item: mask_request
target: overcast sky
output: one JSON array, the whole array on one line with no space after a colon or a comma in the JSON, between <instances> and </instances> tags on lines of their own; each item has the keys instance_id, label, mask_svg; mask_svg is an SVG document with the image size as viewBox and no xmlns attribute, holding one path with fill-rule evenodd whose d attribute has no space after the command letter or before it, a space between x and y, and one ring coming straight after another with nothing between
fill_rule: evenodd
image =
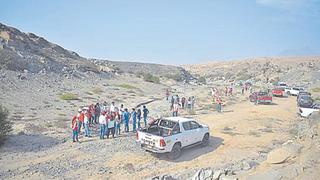
<instances>
[{"instance_id":1,"label":"overcast sky","mask_svg":"<svg viewBox=\"0 0 320 180\"><path fill-rule=\"evenodd\" d=\"M224 60L266 56L320 55L320 0L201 0L197 1L179 0L161 0L157 1L143 0L56 0L52 1L32 0L5 0L1 2L0 22L17 28L26 32L32 32L77 53L85 57L129 61L149 62L167 64L186 64L207 62L211 60Z\"/></svg>"}]
</instances>

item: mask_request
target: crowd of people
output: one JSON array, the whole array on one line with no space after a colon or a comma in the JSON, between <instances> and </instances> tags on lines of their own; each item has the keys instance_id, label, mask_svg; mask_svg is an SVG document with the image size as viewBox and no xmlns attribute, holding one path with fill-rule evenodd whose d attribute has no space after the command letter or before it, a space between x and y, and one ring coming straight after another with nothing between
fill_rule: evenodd
<instances>
[{"instance_id":1,"label":"crowd of people","mask_svg":"<svg viewBox=\"0 0 320 180\"><path fill-rule=\"evenodd\" d=\"M73 116L71 126L73 133L73 142L79 142L79 137L80 133L83 133L85 137L92 137L92 130L99 127L99 139L105 139L105 135L108 139L111 135L113 138L120 135L121 131L122 124L124 124L124 133L128 133L130 128L129 129L129 124L132 123L132 131L135 132L139 129L147 126L147 123L149 111L146 106L143 106L142 110L139 108L132 108L130 112L127 107L126 109L122 103L118 108L113 101L110 105L106 102L88 105L90 106L79 108L77 113Z\"/></svg>"},{"instance_id":2,"label":"crowd of people","mask_svg":"<svg viewBox=\"0 0 320 180\"><path fill-rule=\"evenodd\" d=\"M180 108L181 109L185 109L189 112L192 112L190 111L194 110L195 102L195 97L193 96L187 98L185 97L181 97L180 99L179 95L172 95L170 101L170 111L172 112L172 116L175 117L179 115ZM166 92L166 100L169 101L169 97L170 95L168 89Z\"/></svg>"}]
</instances>

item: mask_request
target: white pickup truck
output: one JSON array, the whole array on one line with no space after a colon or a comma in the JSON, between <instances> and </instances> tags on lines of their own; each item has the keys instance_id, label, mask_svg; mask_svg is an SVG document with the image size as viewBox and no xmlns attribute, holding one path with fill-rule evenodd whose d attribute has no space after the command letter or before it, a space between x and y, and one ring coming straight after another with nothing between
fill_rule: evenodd
<instances>
[{"instance_id":1,"label":"white pickup truck","mask_svg":"<svg viewBox=\"0 0 320 180\"><path fill-rule=\"evenodd\" d=\"M285 88L285 92L289 95L296 96L298 96L299 92L302 92L303 90L303 88L297 87L293 87L291 88Z\"/></svg>"},{"instance_id":2,"label":"white pickup truck","mask_svg":"<svg viewBox=\"0 0 320 180\"><path fill-rule=\"evenodd\" d=\"M144 129L138 130L136 136L136 141L140 144L142 148L148 151L155 153L168 153L168 157L171 159L175 159L179 157L181 153L181 149L190 146L198 144L205 146L209 144L209 130L208 126L199 123L193 119L178 117L170 117L166 118L162 118L155 121L148 127Z\"/></svg>"}]
</instances>

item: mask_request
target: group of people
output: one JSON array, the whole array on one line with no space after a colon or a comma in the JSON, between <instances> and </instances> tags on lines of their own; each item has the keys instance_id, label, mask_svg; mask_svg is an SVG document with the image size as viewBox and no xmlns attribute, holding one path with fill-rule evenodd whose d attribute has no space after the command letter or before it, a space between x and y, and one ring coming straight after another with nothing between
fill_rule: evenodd
<instances>
[{"instance_id":1,"label":"group of people","mask_svg":"<svg viewBox=\"0 0 320 180\"><path fill-rule=\"evenodd\" d=\"M101 103L92 104L86 107L79 108L77 114L73 115L71 126L73 133L73 142L79 142L79 134L81 133L81 129L84 129L84 137L92 137L92 132L91 130L99 125L99 135L100 139L104 139L106 134L108 139L111 134L114 139L115 136L119 136L121 132L121 127L124 123L124 132L129 132L129 123L132 122L132 131L136 133L137 127L139 130L142 126L142 119L144 122L144 127L146 127L148 118L149 111L146 106L143 106L142 111L140 108L136 109L137 108L132 108L131 112L121 104L120 107L115 106L115 104L113 101L109 106L107 102Z\"/></svg>"},{"instance_id":2,"label":"group of people","mask_svg":"<svg viewBox=\"0 0 320 180\"><path fill-rule=\"evenodd\" d=\"M172 116L178 116L178 113L180 109L188 109L186 110L190 111L194 109L195 102L195 98L194 96L186 98L187 97L181 97L180 99L179 95L173 95L175 96L171 96L170 105L170 109L172 112ZM168 96L167 99L168 100L169 100Z\"/></svg>"}]
</instances>

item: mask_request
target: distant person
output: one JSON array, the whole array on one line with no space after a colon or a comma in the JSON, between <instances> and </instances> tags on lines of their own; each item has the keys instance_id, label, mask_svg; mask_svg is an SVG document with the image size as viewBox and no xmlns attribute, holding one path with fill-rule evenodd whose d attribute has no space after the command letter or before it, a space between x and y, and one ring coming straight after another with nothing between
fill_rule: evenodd
<instances>
[{"instance_id":1,"label":"distant person","mask_svg":"<svg viewBox=\"0 0 320 180\"><path fill-rule=\"evenodd\" d=\"M122 121L121 117L122 119L122 115L119 114L118 118L116 120L115 135L118 137L119 136L121 131L121 125ZM120 110L119 111L120 113Z\"/></svg>"},{"instance_id":2,"label":"distant person","mask_svg":"<svg viewBox=\"0 0 320 180\"><path fill-rule=\"evenodd\" d=\"M108 130L107 135L107 139L109 139L109 136L111 132L111 134L114 139L115 131L115 114L111 114L110 118L107 124Z\"/></svg>"},{"instance_id":3,"label":"distant person","mask_svg":"<svg viewBox=\"0 0 320 180\"><path fill-rule=\"evenodd\" d=\"M245 87L243 85L241 90L242 96L244 93Z\"/></svg>"},{"instance_id":4,"label":"distant person","mask_svg":"<svg viewBox=\"0 0 320 180\"><path fill-rule=\"evenodd\" d=\"M142 128L141 127L141 119L142 113L140 107L137 111L137 115L138 125L138 129Z\"/></svg>"},{"instance_id":5,"label":"distant person","mask_svg":"<svg viewBox=\"0 0 320 180\"><path fill-rule=\"evenodd\" d=\"M75 115L72 120L71 126L73 133L73 142L79 142L78 135L78 120L77 115Z\"/></svg>"},{"instance_id":6,"label":"distant person","mask_svg":"<svg viewBox=\"0 0 320 180\"><path fill-rule=\"evenodd\" d=\"M144 122L145 128L147 126L147 122L149 111L145 105L143 107L143 114Z\"/></svg>"},{"instance_id":7,"label":"distant person","mask_svg":"<svg viewBox=\"0 0 320 180\"><path fill-rule=\"evenodd\" d=\"M99 117L99 118L100 134L99 132L100 136L100 139L104 139L104 136L105 134L107 121L106 120L105 112L102 112L100 116Z\"/></svg>"},{"instance_id":8,"label":"distant person","mask_svg":"<svg viewBox=\"0 0 320 180\"><path fill-rule=\"evenodd\" d=\"M191 97L189 97L187 103L187 110L189 110L190 111L192 106L192 102Z\"/></svg>"},{"instance_id":9,"label":"distant person","mask_svg":"<svg viewBox=\"0 0 320 180\"><path fill-rule=\"evenodd\" d=\"M169 89L166 89L166 99L168 102L169 98L170 92L169 94Z\"/></svg>"},{"instance_id":10,"label":"distant person","mask_svg":"<svg viewBox=\"0 0 320 180\"><path fill-rule=\"evenodd\" d=\"M115 107L116 109L115 104L115 102L112 102L109 109L111 113L112 111L112 113L115 112Z\"/></svg>"},{"instance_id":11,"label":"distant person","mask_svg":"<svg viewBox=\"0 0 320 180\"><path fill-rule=\"evenodd\" d=\"M177 117L178 115L179 108L179 104L177 103L175 103L173 109L173 117Z\"/></svg>"},{"instance_id":12,"label":"distant person","mask_svg":"<svg viewBox=\"0 0 320 180\"><path fill-rule=\"evenodd\" d=\"M185 109L186 99L187 98L183 97L181 99L181 103L182 109Z\"/></svg>"},{"instance_id":13,"label":"distant person","mask_svg":"<svg viewBox=\"0 0 320 180\"><path fill-rule=\"evenodd\" d=\"M95 108L95 123L98 124L99 117L101 112L100 104L98 103L96 103Z\"/></svg>"},{"instance_id":14,"label":"distant person","mask_svg":"<svg viewBox=\"0 0 320 180\"><path fill-rule=\"evenodd\" d=\"M192 96L191 101L191 108L193 111L195 104L195 98L196 97Z\"/></svg>"},{"instance_id":15,"label":"distant person","mask_svg":"<svg viewBox=\"0 0 320 180\"><path fill-rule=\"evenodd\" d=\"M136 108L132 108L131 116L132 120L133 128L133 132L137 131L136 130L136 127L137 113L135 109Z\"/></svg>"},{"instance_id":16,"label":"distant person","mask_svg":"<svg viewBox=\"0 0 320 180\"><path fill-rule=\"evenodd\" d=\"M173 107L175 100L173 96L171 96L171 102L170 100L171 103L170 110L174 109L173 108Z\"/></svg>"},{"instance_id":17,"label":"distant person","mask_svg":"<svg viewBox=\"0 0 320 180\"><path fill-rule=\"evenodd\" d=\"M219 112L220 113L222 109L222 102L220 97L217 97L216 100L216 108L217 112Z\"/></svg>"},{"instance_id":18,"label":"distant person","mask_svg":"<svg viewBox=\"0 0 320 180\"><path fill-rule=\"evenodd\" d=\"M95 115L95 106L96 105L92 104L91 103L90 108L89 110L91 115L90 122L91 125L96 124L95 118L96 120Z\"/></svg>"},{"instance_id":19,"label":"distant person","mask_svg":"<svg viewBox=\"0 0 320 180\"><path fill-rule=\"evenodd\" d=\"M81 128L84 122L84 113L82 109L80 109L79 108L77 117L78 119L78 132L80 135Z\"/></svg>"},{"instance_id":20,"label":"distant person","mask_svg":"<svg viewBox=\"0 0 320 180\"><path fill-rule=\"evenodd\" d=\"M125 108L125 110L123 114L124 121L125 125L125 132L129 132L129 127L130 113L129 113L127 108Z\"/></svg>"},{"instance_id":21,"label":"distant person","mask_svg":"<svg viewBox=\"0 0 320 180\"><path fill-rule=\"evenodd\" d=\"M228 87L226 85L225 90L225 96L228 96Z\"/></svg>"},{"instance_id":22,"label":"distant person","mask_svg":"<svg viewBox=\"0 0 320 180\"><path fill-rule=\"evenodd\" d=\"M89 126L90 122L90 118L91 118L88 110L86 110L84 116L84 125L85 133L85 137L91 137L90 132L90 127Z\"/></svg>"}]
</instances>

